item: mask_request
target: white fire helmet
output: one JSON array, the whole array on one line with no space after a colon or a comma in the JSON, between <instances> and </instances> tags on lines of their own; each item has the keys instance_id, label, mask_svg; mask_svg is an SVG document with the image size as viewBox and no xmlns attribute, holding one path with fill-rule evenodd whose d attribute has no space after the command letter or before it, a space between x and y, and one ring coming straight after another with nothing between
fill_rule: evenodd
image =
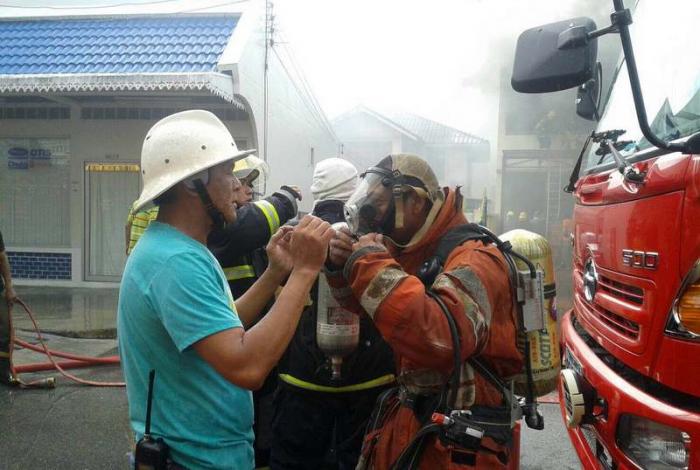
<instances>
[{"instance_id":1,"label":"white fire helmet","mask_svg":"<svg viewBox=\"0 0 700 470\"><path fill-rule=\"evenodd\" d=\"M266 189L266 184L270 176L270 169L268 164L263 160L253 155L249 155L241 160L237 161L233 171L235 176L244 184L250 185L253 189L254 199L256 199L263 196Z\"/></svg>"},{"instance_id":2,"label":"white fire helmet","mask_svg":"<svg viewBox=\"0 0 700 470\"><path fill-rule=\"evenodd\" d=\"M239 160L256 151L252 150L240 151L226 126L212 113L204 110L189 110L170 115L157 122L149 131L144 141L141 156L141 174L143 181L143 189L140 196L134 205L134 210L138 211L151 203L155 199L180 182L185 181L202 172L203 184L207 183L207 169L229 160L234 161Z\"/></svg>"}]
</instances>

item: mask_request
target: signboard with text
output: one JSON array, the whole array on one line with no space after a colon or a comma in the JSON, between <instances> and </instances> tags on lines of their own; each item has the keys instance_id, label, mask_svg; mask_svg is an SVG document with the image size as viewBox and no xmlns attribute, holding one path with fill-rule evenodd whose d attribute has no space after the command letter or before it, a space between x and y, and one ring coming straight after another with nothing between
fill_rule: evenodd
<instances>
[{"instance_id":1,"label":"signboard with text","mask_svg":"<svg viewBox=\"0 0 700 470\"><path fill-rule=\"evenodd\" d=\"M29 170L33 168L66 165L68 164L69 147L69 139L61 139L25 138L19 139L10 138L6 139L0 139L0 158L4 158L7 163L7 168L15 170Z\"/></svg>"}]
</instances>

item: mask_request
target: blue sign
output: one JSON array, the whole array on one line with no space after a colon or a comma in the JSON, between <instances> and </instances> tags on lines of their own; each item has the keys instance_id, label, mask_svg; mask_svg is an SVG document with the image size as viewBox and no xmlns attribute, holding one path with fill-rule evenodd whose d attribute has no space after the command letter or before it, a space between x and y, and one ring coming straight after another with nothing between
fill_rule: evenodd
<instances>
[{"instance_id":1,"label":"blue sign","mask_svg":"<svg viewBox=\"0 0 700 470\"><path fill-rule=\"evenodd\" d=\"M28 157L30 153L26 148L18 147L14 147L9 149L7 153L9 157L20 158L26 158Z\"/></svg>"},{"instance_id":2,"label":"blue sign","mask_svg":"<svg viewBox=\"0 0 700 470\"><path fill-rule=\"evenodd\" d=\"M8 168L11 169L28 169L29 167L29 160L27 159L14 159L10 158L9 160L8 158Z\"/></svg>"},{"instance_id":3,"label":"blue sign","mask_svg":"<svg viewBox=\"0 0 700 470\"><path fill-rule=\"evenodd\" d=\"M8 169L28 169L35 166L37 164L44 166L50 163L52 155L51 150L42 148L33 148L29 149L17 146L7 150L8 162Z\"/></svg>"}]
</instances>

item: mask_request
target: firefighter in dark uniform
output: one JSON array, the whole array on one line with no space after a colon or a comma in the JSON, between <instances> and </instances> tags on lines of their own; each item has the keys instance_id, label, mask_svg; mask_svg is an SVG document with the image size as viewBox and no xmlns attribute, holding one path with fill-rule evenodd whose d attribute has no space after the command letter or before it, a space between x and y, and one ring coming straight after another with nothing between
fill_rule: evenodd
<instances>
[{"instance_id":1,"label":"firefighter in dark uniform","mask_svg":"<svg viewBox=\"0 0 700 470\"><path fill-rule=\"evenodd\" d=\"M234 173L241 183L242 195L238 199L241 206L237 212L237 221L232 225L211 234L208 240L208 247L222 266L234 298L240 298L254 283L265 270L268 262L265 251L265 247L271 237L281 226L297 215L297 200L301 200L301 194L297 187L284 186L270 196L259 199L260 194L264 191L265 180L270 176L267 164L257 157L250 156L236 163ZM269 429L272 395L276 387L276 374L273 370L261 389L253 392L255 421L254 426L256 467L266 466L269 456Z\"/></svg>"},{"instance_id":2,"label":"firefighter in dark uniform","mask_svg":"<svg viewBox=\"0 0 700 470\"><path fill-rule=\"evenodd\" d=\"M366 315L360 315L359 341L355 350L343 359L339 379L333 379L330 362L317 344L317 321L320 295L324 295L320 280L312 290L311 304L303 313L294 336L278 367L279 385L275 396L270 463L271 470L312 469L354 469L360 453L364 431L378 394L395 381L394 373L395 366L391 349ZM339 158L331 158L319 162L314 171L312 190L315 202L312 214L332 224L344 221L343 205L357 186L357 171L351 163Z\"/></svg>"}]
</instances>

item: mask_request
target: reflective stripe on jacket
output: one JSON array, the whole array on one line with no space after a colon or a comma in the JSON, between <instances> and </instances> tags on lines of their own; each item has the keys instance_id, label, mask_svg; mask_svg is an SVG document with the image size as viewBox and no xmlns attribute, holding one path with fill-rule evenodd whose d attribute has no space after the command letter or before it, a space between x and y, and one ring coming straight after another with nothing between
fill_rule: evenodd
<instances>
[{"instance_id":1,"label":"reflective stripe on jacket","mask_svg":"<svg viewBox=\"0 0 700 470\"><path fill-rule=\"evenodd\" d=\"M207 245L224 269L250 265L250 262L240 259L245 255L252 253L255 249L264 248L271 237L279 228L284 223L296 216L297 212L296 199L290 194L282 190L262 200L243 206L237 210L237 218L235 222L210 234Z\"/></svg>"}]
</instances>

